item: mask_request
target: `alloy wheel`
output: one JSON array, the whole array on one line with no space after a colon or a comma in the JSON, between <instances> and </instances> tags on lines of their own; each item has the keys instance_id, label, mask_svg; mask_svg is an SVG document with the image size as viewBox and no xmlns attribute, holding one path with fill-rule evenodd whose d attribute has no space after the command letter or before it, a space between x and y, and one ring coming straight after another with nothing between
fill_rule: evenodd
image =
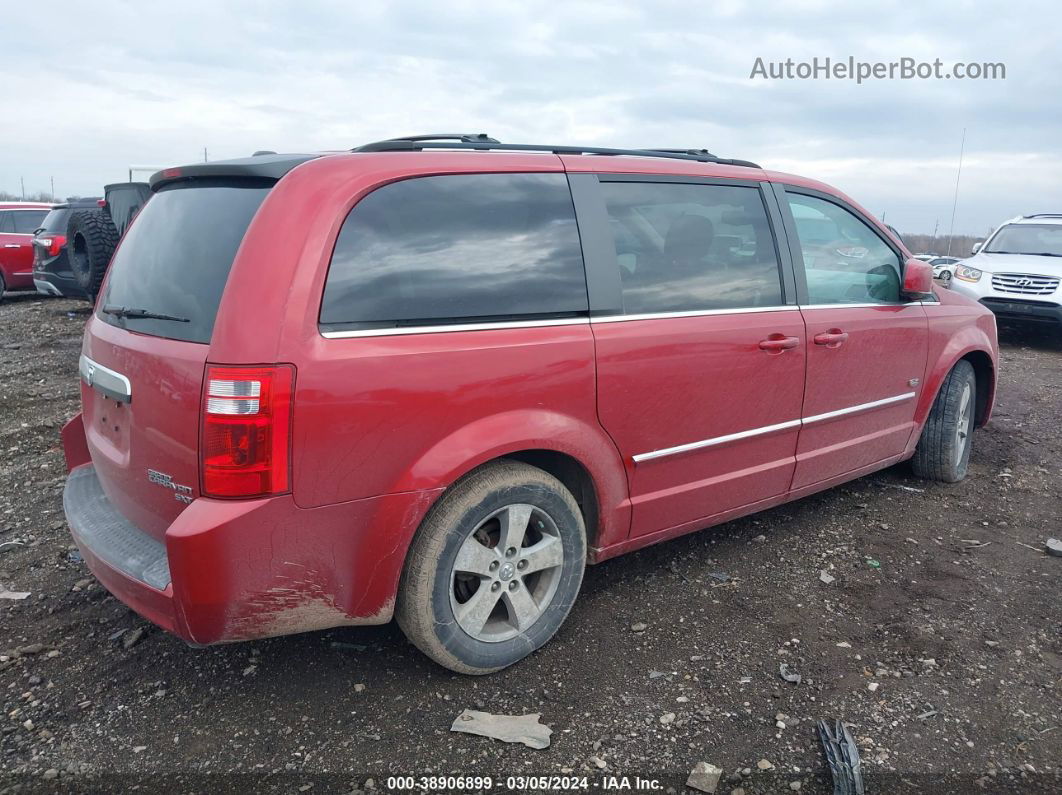
<instances>
[{"instance_id":1,"label":"alloy wheel","mask_svg":"<svg viewBox=\"0 0 1062 795\"><path fill-rule=\"evenodd\" d=\"M550 605L556 593L564 560L563 544L555 521L540 507L518 502L499 509L480 522L466 538L459 549L451 573L450 604L458 624L471 638L486 642L501 642L526 632L543 614Z\"/></svg>"},{"instance_id":2,"label":"alloy wheel","mask_svg":"<svg viewBox=\"0 0 1062 795\"><path fill-rule=\"evenodd\" d=\"M960 399L958 419L956 429L956 442L955 446L956 464L961 465L972 427L972 385L966 382Z\"/></svg>"}]
</instances>

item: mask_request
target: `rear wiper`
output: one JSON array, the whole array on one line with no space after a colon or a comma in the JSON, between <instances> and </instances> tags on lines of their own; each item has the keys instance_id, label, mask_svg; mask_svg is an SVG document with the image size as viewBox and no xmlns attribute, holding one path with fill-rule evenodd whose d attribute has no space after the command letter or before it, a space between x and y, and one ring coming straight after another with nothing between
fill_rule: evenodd
<instances>
[{"instance_id":1,"label":"rear wiper","mask_svg":"<svg viewBox=\"0 0 1062 795\"><path fill-rule=\"evenodd\" d=\"M132 318L153 319L186 323L191 321L187 318L153 312L149 310L137 308L131 308L109 305L111 306L104 306L101 311L106 314L121 318Z\"/></svg>"}]
</instances>

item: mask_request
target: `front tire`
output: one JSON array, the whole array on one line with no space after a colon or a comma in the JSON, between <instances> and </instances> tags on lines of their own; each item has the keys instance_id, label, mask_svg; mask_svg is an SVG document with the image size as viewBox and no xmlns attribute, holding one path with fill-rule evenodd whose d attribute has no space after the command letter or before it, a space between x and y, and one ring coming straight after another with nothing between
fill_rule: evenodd
<instances>
[{"instance_id":1,"label":"front tire","mask_svg":"<svg viewBox=\"0 0 1062 795\"><path fill-rule=\"evenodd\" d=\"M586 556L586 532L581 512L573 496L557 479L542 470L520 462L505 460L485 465L456 483L429 512L413 540L399 587L395 618L411 642L437 663L455 672L480 675L490 673L518 662L550 640L566 618L581 586Z\"/></svg>"},{"instance_id":2,"label":"front tire","mask_svg":"<svg viewBox=\"0 0 1062 795\"><path fill-rule=\"evenodd\" d=\"M973 366L967 361L961 359L947 375L934 403L918 443L912 463L915 474L922 478L950 483L958 482L965 477L972 448L972 438L976 409L976 377Z\"/></svg>"}]
</instances>

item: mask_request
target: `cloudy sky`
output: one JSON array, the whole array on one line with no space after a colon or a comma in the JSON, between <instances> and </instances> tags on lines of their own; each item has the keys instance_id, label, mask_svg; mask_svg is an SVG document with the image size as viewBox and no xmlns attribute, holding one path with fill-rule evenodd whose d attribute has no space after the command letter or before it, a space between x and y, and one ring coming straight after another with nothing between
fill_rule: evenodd
<instances>
[{"instance_id":1,"label":"cloudy sky","mask_svg":"<svg viewBox=\"0 0 1062 795\"><path fill-rule=\"evenodd\" d=\"M804 0L797 2L525 2L206 2L152 3L99 0L91 4L52 2L44 14L32 3L8 3L4 10L5 120L0 129L0 191L47 190L53 176L57 195L98 194L105 182L124 180L129 164L163 166L200 160L244 156L257 149L299 151L348 148L363 142L417 132L484 131L504 141L699 148L830 181L904 232L948 231L962 130L968 130L955 231L977 235L1012 214L1062 210L1062 52L1057 29L1062 16L1055 2L947 3L878 2L865 4ZM867 62L900 60L1005 63L1006 80L777 80L749 79L755 62L851 57Z\"/></svg>"}]
</instances>

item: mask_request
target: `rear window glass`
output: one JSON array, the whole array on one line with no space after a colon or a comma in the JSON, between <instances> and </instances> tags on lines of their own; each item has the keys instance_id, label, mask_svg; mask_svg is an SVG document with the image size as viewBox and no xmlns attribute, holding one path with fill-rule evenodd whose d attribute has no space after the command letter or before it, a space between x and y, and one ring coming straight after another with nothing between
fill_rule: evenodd
<instances>
[{"instance_id":1,"label":"rear window glass","mask_svg":"<svg viewBox=\"0 0 1062 795\"><path fill-rule=\"evenodd\" d=\"M45 233L56 234L65 234L69 217L72 211L68 208L62 209L54 209L48 213L41 225Z\"/></svg>"},{"instance_id":2,"label":"rear window glass","mask_svg":"<svg viewBox=\"0 0 1062 795\"><path fill-rule=\"evenodd\" d=\"M588 305L581 250L569 186L563 174L474 174L416 178L387 185L362 198L345 221L335 247L324 294L320 320L331 329L359 329L573 315L587 312Z\"/></svg>"},{"instance_id":3,"label":"rear window glass","mask_svg":"<svg viewBox=\"0 0 1062 795\"><path fill-rule=\"evenodd\" d=\"M204 343L209 343L222 293L235 255L250 222L272 185L268 181L183 182L160 191L148 202L128 230L113 259L105 290L98 303L97 315L106 322L143 334ZM102 311L108 308L138 310L185 319L173 320L116 316Z\"/></svg>"}]
</instances>

